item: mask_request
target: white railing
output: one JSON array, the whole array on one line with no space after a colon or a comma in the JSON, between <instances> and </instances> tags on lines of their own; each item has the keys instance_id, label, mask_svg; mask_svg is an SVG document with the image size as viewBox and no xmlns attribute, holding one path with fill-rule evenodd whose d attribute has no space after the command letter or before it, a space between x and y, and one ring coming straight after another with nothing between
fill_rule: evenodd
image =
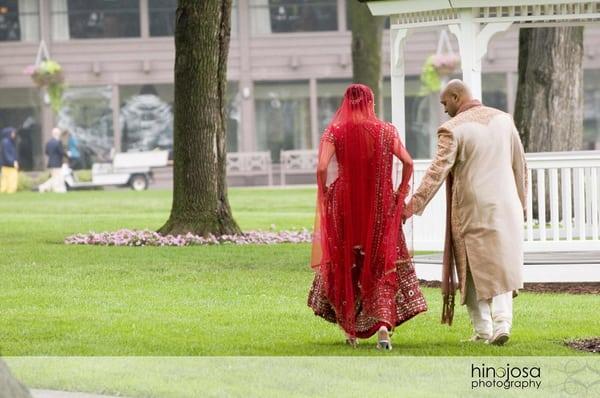
<instances>
[{"instance_id":1,"label":"white railing","mask_svg":"<svg viewBox=\"0 0 600 398\"><path fill-rule=\"evenodd\" d=\"M268 185L273 185L273 181L272 164L270 152L266 151L267 152L243 152L227 153L227 176L239 176L243 177L254 176L266 176Z\"/></svg>"},{"instance_id":2,"label":"white railing","mask_svg":"<svg viewBox=\"0 0 600 398\"><path fill-rule=\"evenodd\" d=\"M581 250L600 250L599 226L600 222L599 202L600 198L600 151L582 151L578 152L546 153L527 153L529 189L525 229L524 251L558 251ZM412 230L407 231L412 237L414 250L443 250L445 219L445 190L443 185L424 212L422 217L414 217ZM430 162L429 160L415 160L415 187L418 186ZM533 197L537 198L537 210L534 214Z\"/></svg>"},{"instance_id":3,"label":"white railing","mask_svg":"<svg viewBox=\"0 0 600 398\"><path fill-rule=\"evenodd\" d=\"M314 150L286 150L280 152L280 182L282 186L286 184L286 176L296 174L307 175L305 174L315 175L318 158L318 151Z\"/></svg>"}]
</instances>

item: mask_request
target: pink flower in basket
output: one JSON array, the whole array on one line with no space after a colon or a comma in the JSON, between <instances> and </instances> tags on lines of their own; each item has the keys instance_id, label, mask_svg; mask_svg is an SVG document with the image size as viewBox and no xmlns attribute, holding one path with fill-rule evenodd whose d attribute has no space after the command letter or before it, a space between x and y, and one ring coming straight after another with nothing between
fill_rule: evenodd
<instances>
[{"instance_id":1,"label":"pink flower in basket","mask_svg":"<svg viewBox=\"0 0 600 398\"><path fill-rule=\"evenodd\" d=\"M453 53L447 53L445 54L437 54L433 56L432 62L439 75L443 76L451 74L457 68L460 63L460 57Z\"/></svg>"},{"instance_id":2,"label":"pink flower in basket","mask_svg":"<svg viewBox=\"0 0 600 398\"><path fill-rule=\"evenodd\" d=\"M24 75L31 76L36 72L36 66L32 64L24 68L23 73Z\"/></svg>"}]
</instances>

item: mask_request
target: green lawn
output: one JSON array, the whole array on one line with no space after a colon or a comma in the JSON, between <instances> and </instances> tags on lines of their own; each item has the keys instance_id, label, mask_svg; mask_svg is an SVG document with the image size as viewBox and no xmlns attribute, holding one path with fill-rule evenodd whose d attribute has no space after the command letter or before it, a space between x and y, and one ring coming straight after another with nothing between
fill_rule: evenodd
<instances>
[{"instance_id":1,"label":"green lawn","mask_svg":"<svg viewBox=\"0 0 600 398\"><path fill-rule=\"evenodd\" d=\"M123 190L69 193L65 195L26 193L0 197L0 240L2 247L0 259L0 353L4 356L127 356L348 355L383 355L374 348L374 340L363 342L355 351L344 345L341 332L336 327L314 316L305 303L313 272L308 267L309 245L148 248L67 246L61 243L65 236L78 232L113 230L120 228L159 228L168 216L171 194L166 191L135 192ZM440 325L440 294L438 289L424 289L431 310L398 328L393 339L395 348L389 355L441 356L500 355L578 355L561 343L565 339L597 335L599 297L590 295L540 294L523 293L516 299L513 336L507 347L498 347L460 343L471 334L465 307L457 308L454 327ZM230 195L235 217L243 229L283 229L312 227L315 194L313 189L232 189Z\"/></svg>"}]
</instances>

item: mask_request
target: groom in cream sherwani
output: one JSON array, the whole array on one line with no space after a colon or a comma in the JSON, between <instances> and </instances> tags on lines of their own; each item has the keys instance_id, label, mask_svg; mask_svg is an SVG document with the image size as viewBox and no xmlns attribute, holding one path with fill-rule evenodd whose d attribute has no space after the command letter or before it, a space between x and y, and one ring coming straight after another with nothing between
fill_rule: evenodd
<instances>
[{"instance_id":1,"label":"groom in cream sherwani","mask_svg":"<svg viewBox=\"0 0 600 398\"><path fill-rule=\"evenodd\" d=\"M445 88L440 97L446 112L451 118L438 129L438 143L436 156L406 207L404 214L405 219L415 214L420 215L445 180L447 191L447 224L444 258L444 275L447 280L441 282L445 296L442 322L452 324L455 287L453 279L455 264L462 305L466 304L475 333L470 341L482 341L501 346L509 339L512 323L512 300L522 286L524 212L526 207L527 175L523 147L511 116L499 110L484 106L472 97L469 88L460 80L452 80Z\"/></svg>"}]
</instances>

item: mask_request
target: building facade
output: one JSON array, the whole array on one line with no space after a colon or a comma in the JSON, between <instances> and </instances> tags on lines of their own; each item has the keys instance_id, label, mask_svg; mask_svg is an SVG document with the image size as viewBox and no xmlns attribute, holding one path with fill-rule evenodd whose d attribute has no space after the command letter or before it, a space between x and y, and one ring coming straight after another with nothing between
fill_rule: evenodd
<instances>
[{"instance_id":1,"label":"building facade","mask_svg":"<svg viewBox=\"0 0 600 398\"><path fill-rule=\"evenodd\" d=\"M11 125L19 128L19 151L23 168L31 170L44 168L43 146L55 124L77 136L84 163L89 167L93 161L109 160L113 152L171 148L174 92L173 85L175 0L0 0L0 127ZM278 162L280 150L316 148L322 130L336 109L345 87L351 80L350 34L347 16L347 0L235 0L232 18L232 35L228 66L228 152L271 151L273 161ZM441 117L436 95L422 95L419 74L427 57L436 52L439 30L412 34L406 45L406 145L415 158L429 158L435 146L435 126ZM517 81L518 31L513 29L492 39L483 64L483 102L513 113ZM600 52L600 28L589 26L585 30L584 89L584 149L600 149ZM63 66L67 84L61 112L53 113L43 92L22 71L35 61L41 39L46 43L51 57ZM391 114L389 79L389 44L387 30L383 42L384 100L379 113L389 121Z\"/></svg>"}]
</instances>

